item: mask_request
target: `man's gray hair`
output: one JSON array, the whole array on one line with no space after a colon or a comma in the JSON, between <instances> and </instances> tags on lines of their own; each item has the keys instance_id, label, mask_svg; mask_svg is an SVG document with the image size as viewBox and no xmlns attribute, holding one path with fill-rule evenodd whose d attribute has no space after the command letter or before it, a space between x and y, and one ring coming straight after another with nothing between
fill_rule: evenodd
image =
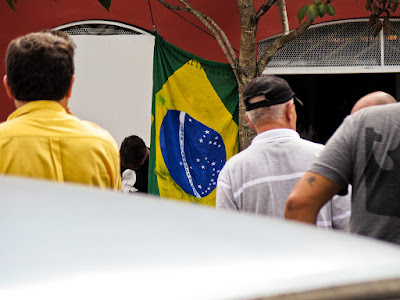
<instances>
[{"instance_id":1,"label":"man's gray hair","mask_svg":"<svg viewBox=\"0 0 400 300\"><path fill-rule=\"evenodd\" d=\"M293 99L281 104L274 105L267 107L263 107L249 111L248 110L247 115L251 123L256 127L272 122L273 120L282 119L284 116L285 112L285 108L288 103L289 102L294 100Z\"/></svg>"}]
</instances>

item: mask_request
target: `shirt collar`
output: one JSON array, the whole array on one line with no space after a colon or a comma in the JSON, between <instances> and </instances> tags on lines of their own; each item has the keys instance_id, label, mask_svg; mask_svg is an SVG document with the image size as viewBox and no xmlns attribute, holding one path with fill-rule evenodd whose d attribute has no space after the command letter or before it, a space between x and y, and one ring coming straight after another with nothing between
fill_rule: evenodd
<instances>
[{"instance_id":1,"label":"shirt collar","mask_svg":"<svg viewBox=\"0 0 400 300\"><path fill-rule=\"evenodd\" d=\"M263 142L268 142L280 139L300 138L300 135L295 131L291 129L283 128L279 128L281 129L274 129L263 132L257 135L253 140L251 144L255 144Z\"/></svg>"},{"instance_id":2,"label":"shirt collar","mask_svg":"<svg viewBox=\"0 0 400 300\"><path fill-rule=\"evenodd\" d=\"M7 119L7 121L14 119L23 115L26 114L37 111L48 110L52 110L58 112L62 112L62 111L66 112L64 108L56 101L50 100L34 100L36 101L31 101L17 109L12 113L11 113Z\"/></svg>"}]
</instances>

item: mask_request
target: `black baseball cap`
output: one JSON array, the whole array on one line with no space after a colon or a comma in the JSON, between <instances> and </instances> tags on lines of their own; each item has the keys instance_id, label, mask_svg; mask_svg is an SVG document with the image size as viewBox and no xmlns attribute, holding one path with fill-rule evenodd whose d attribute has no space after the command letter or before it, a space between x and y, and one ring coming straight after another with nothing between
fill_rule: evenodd
<instances>
[{"instance_id":1,"label":"black baseball cap","mask_svg":"<svg viewBox=\"0 0 400 300\"><path fill-rule=\"evenodd\" d=\"M246 111L248 111L262 107L268 107L274 105L285 103L293 98L301 105L303 106L303 103L297 98L289 85L283 78L273 75L265 74L251 80L245 89L243 93L243 99L246 107ZM264 95L266 99L255 103L250 103L249 100L254 97L260 95Z\"/></svg>"}]
</instances>

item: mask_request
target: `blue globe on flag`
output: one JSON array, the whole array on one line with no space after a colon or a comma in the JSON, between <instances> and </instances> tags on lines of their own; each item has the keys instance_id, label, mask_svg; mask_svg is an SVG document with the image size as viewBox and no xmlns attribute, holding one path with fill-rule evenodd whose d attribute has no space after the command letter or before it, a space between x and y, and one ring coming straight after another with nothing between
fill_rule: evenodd
<instances>
[{"instance_id":1,"label":"blue globe on flag","mask_svg":"<svg viewBox=\"0 0 400 300\"><path fill-rule=\"evenodd\" d=\"M226 152L223 140L220 134L211 128L203 124L184 112L175 110L168 110L162 122L160 130L160 146L162 155L171 177L185 192L199 198L207 196L215 189L219 173L226 162Z\"/></svg>"}]
</instances>

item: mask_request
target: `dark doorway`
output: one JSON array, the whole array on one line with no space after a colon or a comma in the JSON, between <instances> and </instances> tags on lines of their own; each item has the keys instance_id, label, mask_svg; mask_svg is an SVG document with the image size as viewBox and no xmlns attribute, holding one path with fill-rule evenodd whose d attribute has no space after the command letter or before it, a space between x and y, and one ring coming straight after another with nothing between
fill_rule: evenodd
<instances>
[{"instance_id":1,"label":"dark doorway","mask_svg":"<svg viewBox=\"0 0 400 300\"><path fill-rule=\"evenodd\" d=\"M357 100L368 93L375 91L384 91L396 97L396 75L388 73L380 73L378 74L346 74L282 75L282 77L287 80L296 94L303 102L305 106L297 108L298 116L298 130L303 137L321 143L325 143L342 122L345 117L350 113L351 109Z\"/></svg>"}]
</instances>

